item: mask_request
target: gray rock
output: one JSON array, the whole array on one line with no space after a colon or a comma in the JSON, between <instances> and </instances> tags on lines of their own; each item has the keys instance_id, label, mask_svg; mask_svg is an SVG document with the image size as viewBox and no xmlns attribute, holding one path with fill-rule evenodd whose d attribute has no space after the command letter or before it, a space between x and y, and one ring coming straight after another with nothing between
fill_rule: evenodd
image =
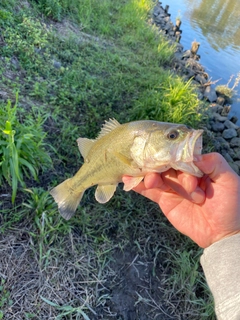
<instances>
[{"instance_id":1,"label":"gray rock","mask_svg":"<svg viewBox=\"0 0 240 320\"><path fill-rule=\"evenodd\" d=\"M4 100L7 100L8 98L8 93L4 91L0 91L0 98Z\"/></svg>"},{"instance_id":2,"label":"gray rock","mask_svg":"<svg viewBox=\"0 0 240 320\"><path fill-rule=\"evenodd\" d=\"M229 129L231 128L236 129L240 128L235 124L229 120L227 119L224 123L225 127Z\"/></svg>"},{"instance_id":3,"label":"gray rock","mask_svg":"<svg viewBox=\"0 0 240 320\"><path fill-rule=\"evenodd\" d=\"M230 121L234 123L235 125L237 123L238 119L236 116L232 116L230 119Z\"/></svg>"},{"instance_id":4,"label":"gray rock","mask_svg":"<svg viewBox=\"0 0 240 320\"><path fill-rule=\"evenodd\" d=\"M238 174L239 174L240 170L239 171L239 166L234 162L228 162L232 169Z\"/></svg>"},{"instance_id":5,"label":"gray rock","mask_svg":"<svg viewBox=\"0 0 240 320\"><path fill-rule=\"evenodd\" d=\"M20 70L20 64L17 58L18 57L13 56L11 59L11 62L17 70Z\"/></svg>"},{"instance_id":6,"label":"gray rock","mask_svg":"<svg viewBox=\"0 0 240 320\"><path fill-rule=\"evenodd\" d=\"M225 150L226 151L230 150L230 147L228 142L221 136L218 137L217 136L213 142L214 145L217 151Z\"/></svg>"},{"instance_id":7,"label":"gray rock","mask_svg":"<svg viewBox=\"0 0 240 320\"><path fill-rule=\"evenodd\" d=\"M212 115L211 113L210 118L216 120L214 121L225 122L227 119L227 117L224 117L219 114L220 113L212 112Z\"/></svg>"},{"instance_id":8,"label":"gray rock","mask_svg":"<svg viewBox=\"0 0 240 320\"><path fill-rule=\"evenodd\" d=\"M170 22L170 17L169 16L165 16L164 19L165 22Z\"/></svg>"},{"instance_id":9,"label":"gray rock","mask_svg":"<svg viewBox=\"0 0 240 320\"><path fill-rule=\"evenodd\" d=\"M238 160L234 162L239 168L240 170L240 160Z\"/></svg>"},{"instance_id":10,"label":"gray rock","mask_svg":"<svg viewBox=\"0 0 240 320\"><path fill-rule=\"evenodd\" d=\"M240 138L236 137L235 137L231 139L230 144L231 147L239 147L240 149Z\"/></svg>"},{"instance_id":11,"label":"gray rock","mask_svg":"<svg viewBox=\"0 0 240 320\"><path fill-rule=\"evenodd\" d=\"M161 12L161 8L159 6L155 6L153 10L153 14L155 17L159 15Z\"/></svg>"},{"instance_id":12,"label":"gray rock","mask_svg":"<svg viewBox=\"0 0 240 320\"><path fill-rule=\"evenodd\" d=\"M235 156L234 158L238 160L240 160L240 148L234 148Z\"/></svg>"},{"instance_id":13,"label":"gray rock","mask_svg":"<svg viewBox=\"0 0 240 320\"><path fill-rule=\"evenodd\" d=\"M218 122L213 122L211 125L213 131L216 132L221 132L223 131L225 127L223 123L221 122L216 121Z\"/></svg>"},{"instance_id":14,"label":"gray rock","mask_svg":"<svg viewBox=\"0 0 240 320\"><path fill-rule=\"evenodd\" d=\"M221 112L223 108L221 105L215 104L214 105L210 105L210 107L209 111L217 113L221 113Z\"/></svg>"},{"instance_id":15,"label":"gray rock","mask_svg":"<svg viewBox=\"0 0 240 320\"><path fill-rule=\"evenodd\" d=\"M240 137L240 128L239 128L236 130L237 132L238 137Z\"/></svg>"},{"instance_id":16,"label":"gray rock","mask_svg":"<svg viewBox=\"0 0 240 320\"><path fill-rule=\"evenodd\" d=\"M235 160L236 160L236 156L234 150L231 148L229 148L228 152L232 159Z\"/></svg>"},{"instance_id":17,"label":"gray rock","mask_svg":"<svg viewBox=\"0 0 240 320\"><path fill-rule=\"evenodd\" d=\"M223 157L224 157L229 164L232 163L233 163L233 159L232 158L229 154L228 152L222 152Z\"/></svg>"},{"instance_id":18,"label":"gray rock","mask_svg":"<svg viewBox=\"0 0 240 320\"><path fill-rule=\"evenodd\" d=\"M229 129L225 129L223 132L223 138L228 139L232 139L232 138L237 136L237 131L235 129L231 128Z\"/></svg>"},{"instance_id":19,"label":"gray rock","mask_svg":"<svg viewBox=\"0 0 240 320\"><path fill-rule=\"evenodd\" d=\"M199 82L201 84L205 84L208 80L202 75L198 74L195 76L195 80Z\"/></svg>"},{"instance_id":20,"label":"gray rock","mask_svg":"<svg viewBox=\"0 0 240 320\"><path fill-rule=\"evenodd\" d=\"M215 89L214 90L211 86L207 86L204 92L204 96L208 101L213 102L217 100L217 95Z\"/></svg>"},{"instance_id":21,"label":"gray rock","mask_svg":"<svg viewBox=\"0 0 240 320\"><path fill-rule=\"evenodd\" d=\"M190 50L186 50L185 52L184 50L183 57L186 58L190 58L191 54L191 51Z\"/></svg>"},{"instance_id":22,"label":"gray rock","mask_svg":"<svg viewBox=\"0 0 240 320\"><path fill-rule=\"evenodd\" d=\"M165 16L162 16L161 14L159 15L158 16L154 18L155 23L159 23L158 24L162 22L163 21L163 17Z\"/></svg>"},{"instance_id":23,"label":"gray rock","mask_svg":"<svg viewBox=\"0 0 240 320\"><path fill-rule=\"evenodd\" d=\"M175 44L177 51L182 52L184 47L183 46L183 45L179 43L175 43Z\"/></svg>"},{"instance_id":24,"label":"gray rock","mask_svg":"<svg viewBox=\"0 0 240 320\"><path fill-rule=\"evenodd\" d=\"M53 65L56 69L60 69L62 65L61 64L61 63L55 60L53 60Z\"/></svg>"},{"instance_id":25,"label":"gray rock","mask_svg":"<svg viewBox=\"0 0 240 320\"><path fill-rule=\"evenodd\" d=\"M178 63L179 61L181 63L182 56L182 52L175 52L174 55Z\"/></svg>"}]
</instances>

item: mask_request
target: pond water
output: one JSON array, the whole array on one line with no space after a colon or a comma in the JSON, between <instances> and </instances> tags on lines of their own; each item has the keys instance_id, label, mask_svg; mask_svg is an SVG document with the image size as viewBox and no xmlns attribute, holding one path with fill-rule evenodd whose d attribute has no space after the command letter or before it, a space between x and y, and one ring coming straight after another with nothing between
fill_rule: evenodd
<instances>
[{"instance_id":1,"label":"pond water","mask_svg":"<svg viewBox=\"0 0 240 320\"><path fill-rule=\"evenodd\" d=\"M180 16L182 23L181 25L182 35L180 43L184 46L184 50L191 49L191 42L195 40L201 44L198 53L201 57L200 62L204 67L212 81L220 80L214 86L221 84L227 84L233 74L234 76L228 87L232 87L238 74L240 75L240 0L169 0L161 2L164 9L166 5L169 5L169 11L173 24L177 16ZM238 124L240 124L240 84L235 88L236 94L233 101L230 115L236 115L238 118Z\"/></svg>"}]
</instances>

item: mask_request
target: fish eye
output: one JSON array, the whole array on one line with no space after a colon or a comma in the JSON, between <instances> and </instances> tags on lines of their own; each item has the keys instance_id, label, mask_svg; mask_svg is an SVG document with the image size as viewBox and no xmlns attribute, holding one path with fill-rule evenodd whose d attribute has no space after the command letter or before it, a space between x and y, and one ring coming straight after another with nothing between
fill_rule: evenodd
<instances>
[{"instance_id":1,"label":"fish eye","mask_svg":"<svg viewBox=\"0 0 240 320\"><path fill-rule=\"evenodd\" d=\"M179 132L177 130L173 130L171 131L167 134L167 138L171 140L175 140L179 135Z\"/></svg>"}]
</instances>

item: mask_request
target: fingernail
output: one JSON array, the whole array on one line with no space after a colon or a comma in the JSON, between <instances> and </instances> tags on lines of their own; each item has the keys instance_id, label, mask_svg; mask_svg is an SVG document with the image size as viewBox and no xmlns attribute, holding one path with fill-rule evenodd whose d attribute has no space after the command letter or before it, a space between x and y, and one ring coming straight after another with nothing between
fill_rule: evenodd
<instances>
[{"instance_id":1,"label":"fingernail","mask_svg":"<svg viewBox=\"0 0 240 320\"><path fill-rule=\"evenodd\" d=\"M202 204L205 200L205 195L202 189L198 187L197 187L195 191L194 191L190 194L192 201L196 203L197 204Z\"/></svg>"}]
</instances>

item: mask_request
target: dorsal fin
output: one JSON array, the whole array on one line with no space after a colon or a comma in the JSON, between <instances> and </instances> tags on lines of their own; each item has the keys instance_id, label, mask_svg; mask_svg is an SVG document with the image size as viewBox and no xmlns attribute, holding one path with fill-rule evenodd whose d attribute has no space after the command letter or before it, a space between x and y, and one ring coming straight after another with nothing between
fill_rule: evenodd
<instances>
[{"instance_id":1,"label":"dorsal fin","mask_svg":"<svg viewBox=\"0 0 240 320\"><path fill-rule=\"evenodd\" d=\"M84 159L86 158L90 150L95 142L95 140L93 140L85 138L78 138L77 141L79 150Z\"/></svg>"},{"instance_id":2,"label":"dorsal fin","mask_svg":"<svg viewBox=\"0 0 240 320\"><path fill-rule=\"evenodd\" d=\"M103 125L98 137L96 138L98 139L104 136L116 128L121 125L116 119L109 119L107 122L106 120L104 125Z\"/></svg>"}]
</instances>

